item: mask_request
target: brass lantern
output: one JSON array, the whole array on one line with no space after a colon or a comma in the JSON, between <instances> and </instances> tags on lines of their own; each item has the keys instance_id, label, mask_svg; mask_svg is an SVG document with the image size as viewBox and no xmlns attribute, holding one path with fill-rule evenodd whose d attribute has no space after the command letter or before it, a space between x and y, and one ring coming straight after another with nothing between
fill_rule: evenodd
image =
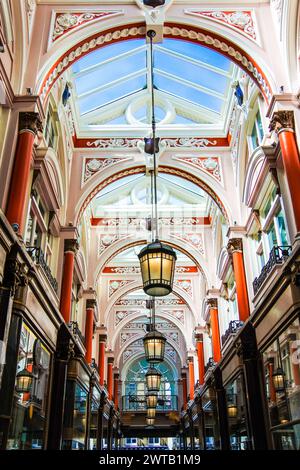
<instances>
[{"instance_id":1,"label":"brass lantern","mask_svg":"<svg viewBox=\"0 0 300 470\"><path fill-rule=\"evenodd\" d=\"M154 329L145 335L143 339L146 361L153 363L158 363L163 362L164 358L166 339L164 335L158 331Z\"/></svg>"},{"instance_id":2,"label":"brass lantern","mask_svg":"<svg viewBox=\"0 0 300 470\"><path fill-rule=\"evenodd\" d=\"M146 400L147 408L156 408L158 400L158 396L157 393L151 392L146 395Z\"/></svg>"},{"instance_id":3,"label":"brass lantern","mask_svg":"<svg viewBox=\"0 0 300 470\"><path fill-rule=\"evenodd\" d=\"M25 368L23 370L19 372L16 376L16 384L15 388L18 393L28 393L31 391L33 380L33 374Z\"/></svg>"},{"instance_id":4,"label":"brass lantern","mask_svg":"<svg viewBox=\"0 0 300 470\"><path fill-rule=\"evenodd\" d=\"M229 405L228 403L227 409L228 417L231 418L235 418L237 417L238 409L236 404L232 403L230 403Z\"/></svg>"},{"instance_id":5,"label":"brass lantern","mask_svg":"<svg viewBox=\"0 0 300 470\"><path fill-rule=\"evenodd\" d=\"M274 386L276 392L283 392L285 388L284 377L284 372L282 368L278 367L274 373L272 375Z\"/></svg>"},{"instance_id":6,"label":"brass lantern","mask_svg":"<svg viewBox=\"0 0 300 470\"><path fill-rule=\"evenodd\" d=\"M147 408L147 418L154 419L156 415L156 408Z\"/></svg>"},{"instance_id":7,"label":"brass lantern","mask_svg":"<svg viewBox=\"0 0 300 470\"><path fill-rule=\"evenodd\" d=\"M159 6L163 6L165 4L165 0L143 0L143 2L145 6L149 6L153 8L155 8Z\"/></svg>"},{"instance_id":8,"label":"brass lantern","mask_svg":"<svg viewBox=\"0 0 300 470\"><path fill-rule=\"evenodd\" d=\"M143 291L150 296L157 297L166 296L172 292L175 268L175 262L177 258L175 251L168 245L161 243L157 238L155 241L149 244L144 248L141 251L138 256L139 258L143 283Z\"/></svg>"},{"instance_id":9,"label":"brass lantern","mask_svg":"<svg viewBox=\"0 0 300 470\"><path fill-rule=\"evenodd\" d=\"M154 367L150 367L146 373L145 376L148 393L158 393L160 388L161 380L161 373L155 368Z\"/></svg>"},{"instance_id":10,"label":"brass lantern","mask_svg":"<svg viewBox=\"0 0 300 470\"><path fill-rule=\"evenodd\" d=\"M155 419L153 418L146 418L146 424L149 426L153 426L155 422Z\"/></svg>"}]
</instances>

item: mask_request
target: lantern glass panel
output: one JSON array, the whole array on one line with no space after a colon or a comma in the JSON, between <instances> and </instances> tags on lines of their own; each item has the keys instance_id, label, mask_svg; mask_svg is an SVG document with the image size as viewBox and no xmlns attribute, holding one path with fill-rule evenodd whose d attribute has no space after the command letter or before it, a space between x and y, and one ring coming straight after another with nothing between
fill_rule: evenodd
<instances>
[{"instance_id":1,"label":"lantern glass panel","mask_svg":"<svg viewBox=\"0 0 300 470\"><path fill-rule=\"evenodd\" d=\"M149 427L150 426L154 425L155 421L155 419L153 418L146 418L146 423Z\"/></svg>"},{"instance_id":2,"label":"lantern glass panel","mask_svg":"<svg viewBox=\"0 0 300 470\"><path fill-rule=\"evenodd\" d=\"M147 371L146 376L146 383L149 394L151 392L158 392L160 388L161 382L161 376L160 372L153 368L151 368Z\"/></svg>"},{"instance_id":3,"label":"lantern glass panel","mask_svg":"<svg viewBox=\"0 0 300 470\"><path fill-rule=\"evenodd\" d=\"M155 408L157 405L158 398L157 394L148 394L146 397L146 401L148 409L149 408Z\"/></svg>"},{"instance_id":4,"label":"lantern glass panel","mask_svg":"<svg viewBox=\"0 0 300 470\"><path fill-rule=\"evenodd\" d=\"M147 418L153 418L151 419L155 418L156 414L156 408L148 408L147 411Z\"/></svg>"}]
</instances>

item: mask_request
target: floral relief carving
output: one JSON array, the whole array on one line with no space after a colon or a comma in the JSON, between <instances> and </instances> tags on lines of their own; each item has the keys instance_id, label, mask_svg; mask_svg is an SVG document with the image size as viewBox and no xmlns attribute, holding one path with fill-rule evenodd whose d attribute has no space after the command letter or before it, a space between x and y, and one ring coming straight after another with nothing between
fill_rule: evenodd
<instances>
[{"instance_id":1,"label":"floral relief carving","mask_svg":"<svg viewBox=\"0 0 300 470\"><path fill-rule=\"evenodd\" d=\"M203 256L204 254L204 249L203 238L202 233L174 233L174 237L185 241L189 243L195 247L197 251L199 251Z\"/></svg>"},{"instance_id":2,"label":"floral relief carving","mask_svg":"<svg viewBox=\"0 0 300 470\"><path fill-rule=\"evenodd\" d=\"M192 284L191 280L177 279L176 281L175 279L174 285L178 287L184 291L190 296L192 297Z\"/></svg>"},{"instance_id":3,"label":"floral relief carving","mask_svg":"<svg viewBox=\"0 0 300 470\"><path fill-rule=\"evenodd\" d=\"M115 165L123 161L128 160L128 158L86 158L84 162L83 181L83 183L85 183L95 174L113 165Z\"/></svg>"},{"instance_id":4,"label":"floral relief carving","mask_svg":"<svg viewBox=\"0 0 300 470\"><path fill-rule=\"evenodd\" d=\"M219 159L218 157L183 157L175 156L174 159L195 167L209 174L215 178L218 182L221 182L220 164Z\"/></svg>"},{"instance_id":5,"label":"floral relief carving","mask_svg":"<svg viewBox=\"0 0 300 470\"><path fill-rule=\"evenodd\" d=\"M52 41L54 42L68 32L82 25L98 19L105 18L119 14L123 14L121 10L112 10L110 11L88 12L65 12L56 14L54 27L52 35Z\"/></svg>"},{"instance_id":6,"label":"floral relief carving","mask_svg":"<svg viewBox=\"0 0 300 470\"><path fill-rule=\"evenodd\" d=\"M130 283L135 282L132 280L110 280L109 283L109 297L111 297L117 290Z\"/></svg>"},{"instance_id":7,"label":"floral relief carving","mask_svg":"<svg viewBox=\"0 0 300 470\"><path fill-rule=\"evenodd\" d=\"M185 12L190 15L204 17L218 22L223 23L233 28L233 29L237 29L245 35L253 40L257 40L257 34L255 28L253 17L253 14L251 10L243 11L242 10L230 11L216 10L206 11L186 10Z\"/></svg>"},{"instance_id":8,"label":"floral relief carving","mask_svg":"<svg viewBox=\"0 0 300 470\"><path fill-rule=\"evenodd\" d=\"M136 315L140 313L140 310L117 310L115 313L115 325L119 324L122 320L130 315Z\"/></svg>"}]
</instances>

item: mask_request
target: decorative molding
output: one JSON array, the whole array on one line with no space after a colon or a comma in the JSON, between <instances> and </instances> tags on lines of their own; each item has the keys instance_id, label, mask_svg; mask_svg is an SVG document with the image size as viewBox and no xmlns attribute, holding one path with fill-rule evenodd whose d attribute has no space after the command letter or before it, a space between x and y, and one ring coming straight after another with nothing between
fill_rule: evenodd
<instances>
[{"instance_id":1,"label":"decorative molding","mask_svg":"<svg viewBox=\"0 0 300 470\"><path fill-rule=\"evenodd\" d=\"M125 218L111 218L107 217L103 218L91 217L91 226L108 227L118 227L123 226L127 228L131 226L134 229L138 228L145 230L146 226L146 218L131 217ZM210 225L211 222L209 217L159 217L159 225L163 227L170 226L175 226L177 225L187 227L206 225Z\"/></svg>"},{"instance_id":2,"label":"decorative molding","mask_svg":"<svg viewBox=\"0 0 300 470\"><path fill-rule=\"evenodd\" d=\"M200 17L217 22L223 24L247 37L256 42L257 40L257 33L255 24L254 19L254 14L252 10L215 10L207 10L203 11L195 10L185 10L184 12L189 15Z\"/></svg>"},{"instance_id":3,"label":"decorative molding","mask_svg":"<svg viewBox=\"0 0 300 470\"><path fill-rule=\"evenodd\" d=\"M117 306L131 306L135 307L139 306L145 308L146 308L146 301L147 300L135 298L137 299L120 299L114 304ZM185 303L183 300L178 298L174 299L170 298L162 299L157 298L159 299L156 299L156 305L159 306L171 306L184 305Z\"/></svg>"},{"instance_id":4,"label":"decorative molding","mask_svg":"<svg viewBox=\"0 0 300 470\"><path fill-rule=\"evenodd\" d=\"M105 274L140 274L140 266L126 266L112 267L108 266L103 269L102 273ZM197 267L195 266L176 266L175 269L175 273L181 274L192 273L197 273L198 271Z\"/></svg>"},{"instance_id":5,"label":"decorative molding","mask_svg":"<svg viewBox=\"0 0 300 470\"><path fill-rule=\"evenodd\" d=\"M138 149L145 141L141 138L104 138L93 140L87 138L81 139L74 136L74 148L96 148L100 150L119 149ZM160 146L165 149L172 149L176 148L181 149L200 149L212 146L217 147L228 147L229 143L227 138L214 138L214 139L203 137L184 137L172 138L160 137Z\"/></svg>"},{"instance_id":6,"label":"decorative molding","mask_svg":"<svg viewBox=\"0 0 300 470\"><path fill-rule=\"evenodd\" d=\"M100 257L106 249L107 249L115 242L122 238L121 234L117 233L106 233L99 237L98 253L98 257Z\"/></svg>"},{"instance_id":7,"label":"decorative molding","mask_svg":"<svg viewBox=\"0 0 300 470\"><path fill-rule=\"evenodd\" d=\"M214 309L218 309L218 302L216 298L210 298L206 300L206 304L210 307L208 308Z\"/></svg>"},{"instance_id":8,"label":"decorative molding","mask_svg":"<svg viewBox=\"0 0 300 470\"><path fill-rule=\"evenodd\" d=\"M109 17L125 14L123 10L103 10L105 11L73 12L68 11L64 12L60 12L55 14L54 25L51 37L53 43L68 33L78 28L78 27L91 22L99 20L106 19Z\"/></svg>"},{"instance_id":9,"label":"decorative molding","mask_svg":"<svg viewBox=\"0 0 300 470\"><path fill-rule=\"evenodd\" d=\"M229 57L248 73L253 80L257 83L267 101L272 97L272 91L264 73L252 58L242 49L232 42L219 35L213 33L207 34L207 31L195 26L184 27L180 24L172 23L166 23L164 26L164 37L179 37L192 42L203 44ZM144 24L140 23L126 28L112 28L103 33L92 36L80 42L73 46L66 52L51 66L49 71L42 83L38 93L44 101L55 82L64 71L80 57L100 47L104 44L112 43L132 37L145 37L146 28Z\"/></svg>"},{"instance_id":10,"label":"decorative molding","mask_svg":"<svg viewBox=\"0 0 300 470\"><path fill-rule=\"evenodd\" d=\"M221 175L220 161L219 157L190 157L174 156L173 159L194 167L201 170L210 175L219 182L222 180Z\"/></svg>"},{"instance_id":11,"label":"decorative molding","mask_svg":"<svg viewBox=\"0 0 300 470\"><path fill-rule=\"evenodd\" d=\"M174 237L187 242L192 245L195 249L201 253L201 255L204 255L204 248L203 237L202 233L197 233L193 232L195 233L176 233L172 234Z\"/></svg>"},{"instance_id":12,"label":"decorative molding","mask_svg":"<svg viewBox=\"0 0 300 470\"><path fill-rule=\"evenodd\" d=\"M108 292L108 296L110 297L119 289L135 281L133 280L111 280L109 281Z\"/></svg>"},{"instance_id":13,"label":"decorative molding","mask_svg":"<svg viewBox=\"0 0 300 470\"><path fill-rule=\"evenodd\" d=\"M125 318L131 315L136 315L140 313L142 311L138 310L116 310L115 315L115 325L117 325Z\"/></svg>"},{"instance_id":14,"label":"decorative molding","mask_svg":"<svg viewBox=\"0 0 300 470\"><path fill-rule=\"evenodd\" d=\"M191 298L193 295L192 288L192 284L191 280L185 279L176 279L174 283L174 284L182 290L185 291Z\"/></svg>"},{"instance_id":15,"label":"decorative molding","mask_svg":"<svg viewBox=\"0 0 300 470\"><path fill-rule=\"evenodd\" d=\"M93 158L85 158L83 164L82 184L85 184L91 177L105 169L109 167L117 164L131 159L131 157L127 158L107 158L95 157Z\"/></svg>"}]
</instances>

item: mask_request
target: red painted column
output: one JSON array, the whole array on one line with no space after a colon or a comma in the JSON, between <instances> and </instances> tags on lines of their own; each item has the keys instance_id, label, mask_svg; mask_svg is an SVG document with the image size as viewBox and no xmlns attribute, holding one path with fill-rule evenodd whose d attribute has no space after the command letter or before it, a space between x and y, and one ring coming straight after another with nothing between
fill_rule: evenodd
<instances>
[{"instance_id":1,"label":"red painted column","mask_svg":"<svg viewBox=\"0 0 300 470\"><path fill-rule=\"evenodd\" d=\"M294 122L294 115L293 111L278 111L273 114L270 125L270 130L275 130L278 135L281 149L282 159L289 187L297 232L300 232L300 206L299 202L300 192L300 187L299 183L300 179L300 165L299 152L294 130L295 127Z\"/></svg>"},{"instance_id":2,"label":"red painted column","mask_svg":"<svg viewBox=\"0 0 300 470\"><path fill-rule=\"evenodd\" d=\"M187 376L185 372L182 372L181 376L182 384L182 394L183 404L183 408L186 409L187 405Z\"/></svg>"},{"instance_id":3,"label":"red painted column","mask_svg":"<svg viewBox=\"0 0 300 470\"><path fill-rule=\"evenodd\" d=\"M73 277L74 267L75 253L77 246L77 242L74 240L65 240L65 247L64 262L62 280L61 290L60 305L60 310L63 317L66 323L70 323L71 313L71 307L72 291Z\"/></svg>"},{"instance_id":4,"label":"red painted column","mask_svg":"<svg viewBox=\"0 0 300 470\"><path fill-rule=\"evenodd\" d=\"M19 132L17 146L14 161L6 213L6 217L17 233L22 234L24 230L26 200L29 189L29 184L30 170L34 141L38 131L42 131L42 125L38 113L30 112L21 112L19 116Z\"/></svg>"},{"instance_id":5,"label":"red painted column","mask_svg":"<svg viewBox=\"0 0 300 470\"><path fill-rule=\"evenodd\" d=\"M119 405L119 373L115 373L114 376L114 401L115 409L118 409Z\"/></svg>"},{"instance_id":6,"label":"red painted column","mask_svg":"<svg viewBox=\"0 0 300 470\"><path fill-rule=\"evenodd\" d=\"M188 360L189 379L189 392L190 400L192 400L194 399L195 381L194 366L194 362L193 357L189 357Z\"/></svg>"},{"instance_id":7,"label":"red painted column","mask_svg":"<svg viewBox=\"0 0 300 470\"><path fill-rule=\"evenodd\" d=\"M90 300L88 299L86 303L86 312L85 333L85 342L86 352L85 357L88 364L91 364L92 360L92 346L94 327L94 312L95 302L94 300Z\"/></svg>"},{"instance_id":8,"label":"red painted column","mask_svg":"<svg viewBox=\"0 0 300 470\"><path fill-rule=\"evenodd\" d=\"M250 310L246 279L245 269L244 264L243 255L242 238L235 238L228 241L227 249L232 255L233 269L235 278L236 286L236 291L239 316L240 321L246 321L250 314Z\"/></svg>"},{"instance_id":9,"label":"red painted column","mask_svg":"<svg viewBox=\"0 0 300 470\"><path fill-rule=\"evenodd\" d=\"M98 361L99 371L99 383L102 387L104 385L105 367L105 355L106 335L99 335L99 357Z\"/></svg>"},{"instance_id":10,"label":"red painted column","mask_svg":"<svg viewBox=\"0 0 300 470\"><path fill-rule=\"evenodd\" d=\"M199 384L202 385L204 384L205 366L204 361L204 357L203 338L203 334L197 334L195 335L196 343L197 354L198 364L199 380Z\"/></svg>"},{"instance_id":11,"label":"red painted column","mask_svg":"<svg viewBox=\"0 0 300 470\"><path fill-rule=\"evenodd\" d=\"M107 362L107 387L109 401L113 399L113 366L114 360L112 357L108 357Z\"/></svg>"},{"instance_id":12,"label":"red painted column","mask_svg":"<svg viewBox=\"0 0 300 470\"><path fill-rule=\"evenodd\" d=\"M221 360L221 351L220 334L219 327L218 312L218 308L217 299L208 299L208 301L207 302L210 308L210 318L212 337L213 360L217 363Z\"/></svg>"}]
</instances>

